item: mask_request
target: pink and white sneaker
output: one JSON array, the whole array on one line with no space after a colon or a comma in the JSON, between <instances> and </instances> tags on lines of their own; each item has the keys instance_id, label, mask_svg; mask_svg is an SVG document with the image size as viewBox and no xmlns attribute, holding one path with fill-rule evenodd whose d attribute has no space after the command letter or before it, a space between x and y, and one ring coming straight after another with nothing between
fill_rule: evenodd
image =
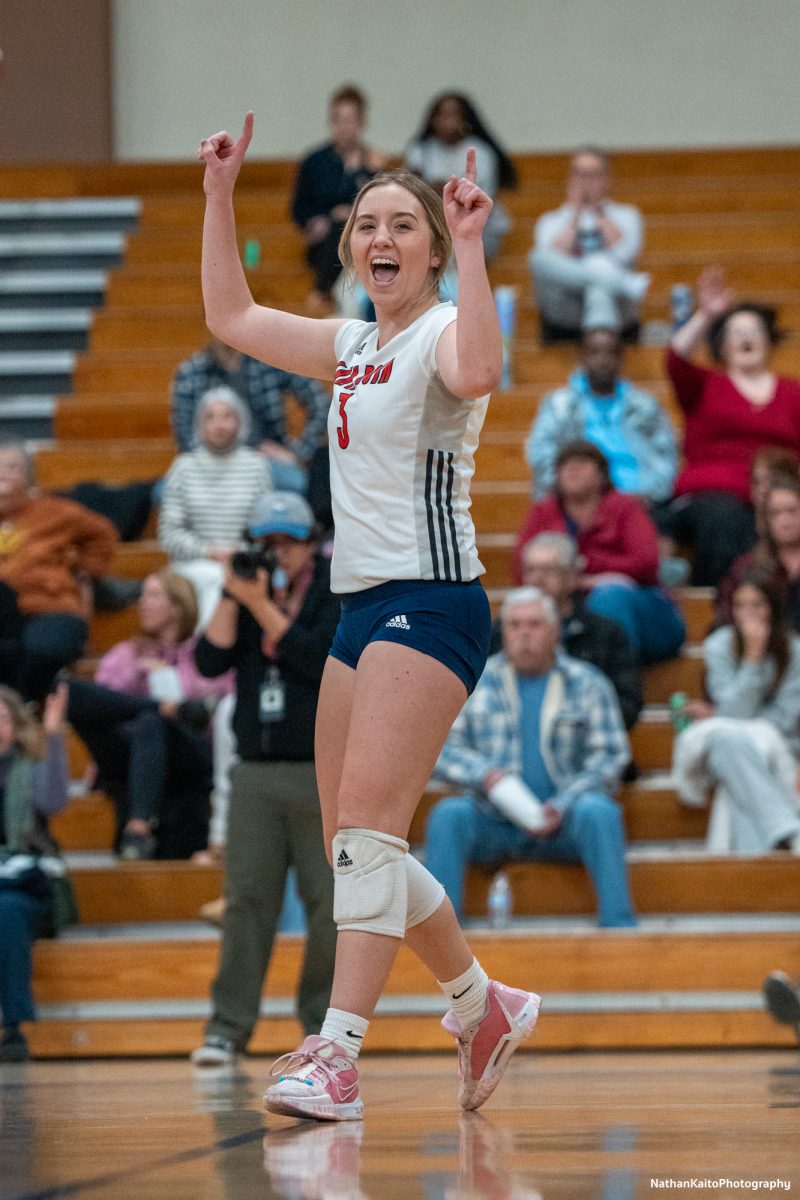
<instances>
[{"instance_id":1,"label":"pink and white sneaker","mask_svg":"<svg viewBox=\"0 0 800 1200\"><path fill-rule=\"evenodd\" d=\"M453 1010L448 1011L442 1021L443 1028L455 1037L458 1046L460 1087L459 1102L464 1110L477 1110L490 1096L501 1080L511 1056L517 1048L531 1033L538 1017L541 1001L537 994L508 987L495 981L489 981L486 1013L478 1022L464 1029Z\"/></svg>"},{"instance_id":2,"label":"pink and white sneaker","mask_svg":"<svg viewBox=\"0 0 800 1200\"><path fill-rule=\"evenodd\" d=\"M264 1104L268 1111L284 1115L330 1121L358 1120L363 1118L364 1108L358 1089L358 1072L356 1064L336 1042L317 1036L308 1036L298 1050L279 1057L273 1065L271 1074L279 1077L277 1083L268 1088L264 1096Z\"/></svg>"}]
</instances>

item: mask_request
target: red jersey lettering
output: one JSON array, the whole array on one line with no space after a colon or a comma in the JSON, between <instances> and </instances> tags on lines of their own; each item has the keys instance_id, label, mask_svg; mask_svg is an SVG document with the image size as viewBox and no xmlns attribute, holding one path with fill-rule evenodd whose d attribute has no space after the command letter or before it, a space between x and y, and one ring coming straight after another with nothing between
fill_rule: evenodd
<instances>
[{"instance_id":1,"label":"red jersey lettering","mask_svg":"<svg viewBox=\"0 0 800 1200\"><path fill-rule=\"evenodd\" d=\"M353 392L343 391L339 397L339 415L341 422L337 429L337 435L340 448L345 449L348 447L350 440L348 428L347 415L345 409L347 402L352 396Z\"/></svg>"}]
</instances>

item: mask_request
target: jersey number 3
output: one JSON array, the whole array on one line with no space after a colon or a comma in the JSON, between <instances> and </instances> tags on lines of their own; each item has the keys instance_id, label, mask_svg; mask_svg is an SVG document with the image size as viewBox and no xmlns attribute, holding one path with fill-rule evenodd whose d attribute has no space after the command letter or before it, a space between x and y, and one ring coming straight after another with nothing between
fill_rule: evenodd
<instances>
[{"instance_id":1,"label":"jersey number 3","mask_svg":"<svg viewBox=\"0 0 800 1200\"><path fill-rule=\"evenodd\" d=\"M345 449L349 446L350 439L348 427L347 415L345 409L347 402L354 393L345 391L340 393L339 400L339 415L341 423L337 429L338 441L341 449Z\"/></svg>"}]
</instances>

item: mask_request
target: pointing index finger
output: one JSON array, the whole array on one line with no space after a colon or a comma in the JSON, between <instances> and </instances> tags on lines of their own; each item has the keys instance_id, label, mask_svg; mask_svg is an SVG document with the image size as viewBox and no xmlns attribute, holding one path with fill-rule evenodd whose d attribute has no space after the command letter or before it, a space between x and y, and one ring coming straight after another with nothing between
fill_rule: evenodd
<instances>
[{"instance_id":1,"label":"pointing index finger","mask_svg":"<svg viewBox=\"0 0 800 1200\"><path fill-rule=\"evenodd\" d=\"M467 153L466 166L464 176L470 183L475 183L477 178L476 159L476 153L474 148L468 148Z\"/></svg>"},{"instance_id":2,"label":"pointing index finger","mask_svg":"<svg viewBox=\"0 0 800 1200\"><path fill-rule=\"evenodd\" d=\"M246 114L241 135L239 141L244 150L248 147L252 137L254 121L254 112L251 110Z\"/></svg>"}]
</instances>

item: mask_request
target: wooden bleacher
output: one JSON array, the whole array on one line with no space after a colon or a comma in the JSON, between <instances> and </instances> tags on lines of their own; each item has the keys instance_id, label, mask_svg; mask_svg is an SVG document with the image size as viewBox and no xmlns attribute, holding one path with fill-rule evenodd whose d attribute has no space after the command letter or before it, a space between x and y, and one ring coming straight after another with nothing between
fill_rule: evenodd
<instances>
[{"instance_id":1,"label":"wooden bleacher","mask_svg":"<svg viewBox=\"0 0 800 1200\"><path fill-rule=\"evenodd\" d=\"M792 919L800 907L800 861L778 853L757 859L713 860L702 852L707 814L681 807L665 776L673 736L662 707L675 689L699 696L703 669L696 651L710 620L710 595L689 589L680 593L690 632L683 656L646 672L647 711L631 737L642 778L621 792L631 850L631 880L638 911L656 924L634 932L593 930L594 899L582 869L521 865L511 870L516 912L532 918L531 927L475 937L476 951L492 974L532 980L551 1000L537 1045L547 1047L786 1045L791 1039L752 1003L764 976L776 966L800 976L800 937ZM0 168L5 197L133 195L142 198L141 218L92 324L88 351L77 360L73 394L58 399L54 445L38 455L42 485L62 488L87 477L117 482L160 475L173 456L168 417L168 387L175 365L207 341L198 281L203 202L199 168L191 164ZM36 991L45 1014L30 1038L40 1055L185 1053L196 1043L218 949L214 934L191 925L201 904L219 894L220 872L188 863L111 864L91 856L110 846L114 823L109 801L91 793L75 799L54 824L66 850L84 855L72 871L86 928L36 947ZM643 314L644 321L666 321L670 284L693 281L704 264L721 262L737 292L779 305L785 326L800 330L800 149L623 153L615 157L615 197L637 204L645 212L647 235L642 267L654 276ZM526 260L534 219L561 201L566 156L532 155L518 159L522 185L506 199L516 224L491 272L493 283L516 284L521 300L512 389L493 397L477 462L474 513L490 596L495 606L510 582L510 548L529 499L530 482L521 447L542 393L562 382L575 361L571 347L540 348ZM309 286L300 239L286 218L293 163L247 164L236 195L240 240L259 239L263 264L248 273L257 299L289 308L300 307ZM444 1046L430 980L404 950L389 983L389 1004L370 1029L372 1048ZM267 984L274 1019L260 1022L253 1048L270 1052L288 1049L298 1032L288 1012L303 949L298 938L280 941ZM662 349L645 344L628 350L625 373L657 393L680 423L661 369ZM119 549L114 571L139 578L165 561L152 536ZM135 615L97 614L91 632L91 653L98 654L134 630ZM489 875L476 869L469 875L467 911L484 914ZM800 339L795 333L777 353L778 369L800 376ZM438 794L429 793L415 818L411 840L420 841L426 813ZM76 778L87 762L84 749L73 738L70 757Z\"/></svg>"}]
</instances>

